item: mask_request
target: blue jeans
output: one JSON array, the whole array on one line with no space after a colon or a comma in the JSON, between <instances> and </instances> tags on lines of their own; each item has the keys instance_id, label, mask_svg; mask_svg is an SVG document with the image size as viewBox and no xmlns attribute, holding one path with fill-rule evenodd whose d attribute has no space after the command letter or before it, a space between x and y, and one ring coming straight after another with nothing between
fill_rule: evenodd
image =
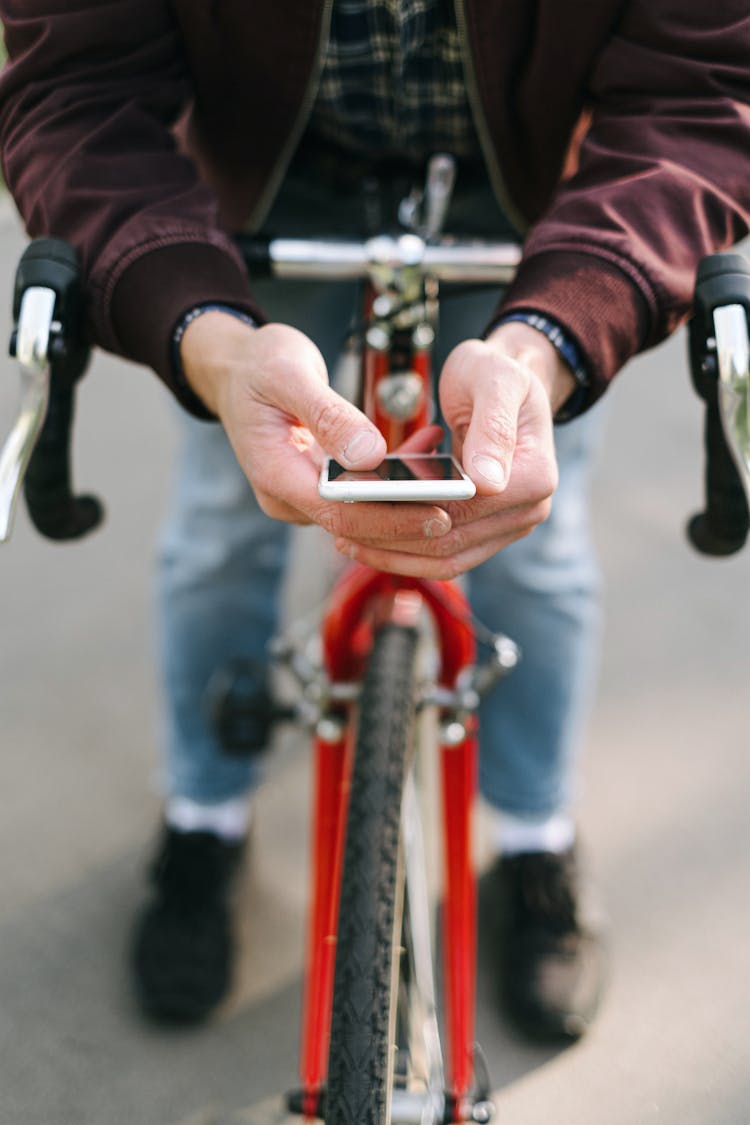
<instances>
[{"instance_id":1,"label":"blue jeans","mask_svg":"<svg viewBox=\"0 0 750 1125\"><path fill-rule=\"evenodd\" d=\"M560 482L549 519L529 536L497 554L468 576L473 611L492 629L505 631L521 645L522 662L483 705L480 774L482 792L491 804L518 815L540 816L568 808L574 799L575 760L595 681L599 641L599 577L588 529L588 486L603 415L600 407L557 430ZM288 527L270 520L260 510L220 428L181 414L182 439L173 505L162 536L159 554L159 629L166 721L166 792L211 804L240 794L255 784L255 765L222 756L212 730L206 689L215 670L237 657L262 658L277 621L280 585L287 551ZM356 299L353 285L299 283L258 283L253 288L271 318L290 322L314 338L331 368ZM442 310L438 362L458 340L481 333L497 297L475 293L446 301Z\"/></svg>"}]
</instances>

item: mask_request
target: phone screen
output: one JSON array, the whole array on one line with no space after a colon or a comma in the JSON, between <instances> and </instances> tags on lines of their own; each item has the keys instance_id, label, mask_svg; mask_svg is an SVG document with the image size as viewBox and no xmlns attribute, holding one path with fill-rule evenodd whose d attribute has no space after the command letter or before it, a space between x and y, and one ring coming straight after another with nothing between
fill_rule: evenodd
<instances>
[{"instance_id":1,"label":"phone screen","mask_svg":"<svg viewBox=\"0 0 750 1125\"><path fill-rule=\"evenodd\" d=\"M331 458L329 463L328 476L330 481L348 482L371 481L458 481L463 479L453 459L448 455L403 455L388 457L372 470L358 471L347 470Z\"/></svg>"}]
</instances>

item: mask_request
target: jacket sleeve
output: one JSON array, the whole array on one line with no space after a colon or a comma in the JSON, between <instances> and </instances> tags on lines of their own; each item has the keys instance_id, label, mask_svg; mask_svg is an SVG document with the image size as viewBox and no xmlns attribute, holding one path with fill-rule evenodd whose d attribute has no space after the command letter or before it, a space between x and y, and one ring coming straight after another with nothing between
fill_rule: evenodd
<instances>
[{"instance_id":1,"label":"jacket sleeve","mask_svg":"<svg viewBox=\"0 0 750 1125\"><path fill-rule=\"evenodd\" d=\"M88 322L92 341L154 368L178 396L182 393L173 378L170 347L173 326L190 307L213 300L262 316L249 297L245 268L230 239L220 227L216 200L173 140L172 127L189 103L190 82L169 0L0 0L0 10L9 60L0 80L0 149L4 176L30 234L58 236L74 244L81 258L88 301Z\"/></svg>"},{"instance_id":2,"label":"jacket sleeve","mask_svg":"<svg viewBox=\"0 0 750 1125\"><path fill-rule=\"evenodd\" d=\"M522 267L501 308L534 308L558 320L577 340L593 378L592 402L604 389L614 373L637 351L656 344L687 318L697 263L703 255L723 249L742 238L750 224L750 11L746 0L632 0L624 5L620 22L598 55L586 92L592 119L581 145L577 170L561 184L550 206L528 233Z\"/></svg>"}]
</instances>

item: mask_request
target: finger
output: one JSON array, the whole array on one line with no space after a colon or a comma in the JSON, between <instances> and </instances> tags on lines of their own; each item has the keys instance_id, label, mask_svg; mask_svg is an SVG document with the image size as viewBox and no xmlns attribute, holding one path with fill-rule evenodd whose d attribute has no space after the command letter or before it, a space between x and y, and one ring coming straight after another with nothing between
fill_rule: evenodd
<instances>
[{"instance_id":1,"label":"finger","mask_svg":"<svg viewBox=\"0 0 750 1125\"><path fill-rule=\"evenodd\" d=\"M373 468L385 453L385 441L373 423L359 410L330 387L325 363L319 350L307 336L287 325L268 324L256 330L253 336L252 361L252 381L245 386L234 384L231 390L241 398L247 392L259 405L272 407L286 415L288 425L296 420L306 428L323 450L348 468ZM240 401L233 404L239 416L247 417L247 408Z\"/></svg>"},{"instance_id":2,"label":"finger","mask_svg":"<svg viewBox=\"0 0 750 1125\"><path fill-rule=\"evenodd\" d=\"M413 554L398 550L387 550L368 547L349 541L337 540L335 545L341 554L364 565L389 573L439 580L451 580L481 564L504 547L529 533L527 529L522 533L517 533L502 537L491 544L483 543L444 559L422 554Z\"/></svg>"},{"instance_id":3,"label":"finger","mask_svg":"<svg viewBox=\"0 0 750 1125\"><path fill-rule=\"evenodd\" d=\"M358 543L372 541L387 548L393 546L394 542L423 543L443 536L451 531L451 519L444 510L436 506L412 503L359 502L348 504L329 502L322 506L316 515L316 521L335 536Z\"/></svg>"},{"instance_id":4,"label":"finger","mask_svg":"<svg viewBox=\"0 0 750 1125\"><path fill-rule=\"evenodd\" d=\"M444 429L438 425L429 425L418 430L398 446L393 452L398 453L429 453L437 450L444 436Z\"/></svg>"},{"instance_id":5,"label":"finger","mask_svg":"<svg viewBox=\"0 0 750 1125\"><path fill-rule=\"evenodd\" d=\"M369 550L395 551L444 559L453 555L457 556L478 547L492 554L509 542L525 536L548 517L550 509L550 501L546 499L534 505L524 505L492 513L463 525L454 521L452 528L441 534L428 534L413 540L404 539L396 543L378 538L370 534L358 538L353 536L342 537L341 547L351 546Z\"/></svg>"},{"instance_id":6,"label":"finger","mask_svg":"<svg viewBox=\"0 0 750 1125\"><path fill-rule=\"evenodd\" d=\"M302 526L311 524L313 520L299 509L268 493L263 493L255 489L256 498L261 509L266 515L273 519Z\"/></svg>"},{"instance_id":7,"label":"finger","mask_svg":"<svg viewBox=\"0 0 750 1125\"><path fill-rule=\"evenodd\" d=\"M386 454L386 443L376 426L356 407L334 391L313 366L301 365L294 370L294 379L281 379L274 393L275 405L291 416L297 418L308 430L323 451L348 469L363 469L374 468Z\"/></svg>"},{"instance_id":8,"label":"finger","mask_svg":"<svg viewBox=\"0 0 750 1125\"><path fill-rule=\"evenodd\" d=\"M499 353L482 340L470 340L463 343L453 351L446 362L441 381L441 396L444 412L451 429L458 432L463 466L482 494L497 494L504 490L510 478L518 431L518 417L528 393L530 378L519 363Z\"/></svg>"}]
</instances>

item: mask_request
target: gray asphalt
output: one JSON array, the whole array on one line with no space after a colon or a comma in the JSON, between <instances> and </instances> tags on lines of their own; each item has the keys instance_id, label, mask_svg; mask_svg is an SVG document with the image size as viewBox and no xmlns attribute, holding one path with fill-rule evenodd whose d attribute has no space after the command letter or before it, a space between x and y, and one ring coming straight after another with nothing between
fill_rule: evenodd
<instances>
[{"instance_id":1,"label":"gray asphalt","mask_svg":"<svg viewBox=\"0 0 750 1125\"><path fill-rule=\"evenodd\" d=\"M144 1026L130 1001L127 973L128 935L159 810L155 779L159 723L150 629L152 544L169 489L174 417L166 396L147 373L100 355L80 397L75 469L79 486L102 493L110 511L105 529L82 544L57 546L38 538L21 512L11 544L0 549L0 654L3 736L0 763L0 1123L11 1125L237 1125L281 1121L279 1093L295 1082L307 832L308 765L304 743L287 738L277 747L258 803L253 848L242 890L241 965L235 992L218 1019L200 1031L166 1033ZM488 951L482 951L479 1034L489 1061L501 1122L522 1125L746 1125L750 1120L750 971L748 966L750 757L748 683L750 553L720 562L701 560L685 543L682 527L700 492L700 415L685 370L682 336L631 366L613 391L610 426L595 490L596 530L605 572L608 619L600 693L588 740L581 822L589 858L611 920L612 977L601 1019L583 1044L560 1053L529 1047L516 1039L493 1009ZM10 278L24 239L7 213L0 222L0 339L8 334ZM6 429L15 405L15 374L8 363L0 388L0 425ZM299 581L299 566L288 604L293 615L313 596Z\"/></svg>"}]
</instances>

